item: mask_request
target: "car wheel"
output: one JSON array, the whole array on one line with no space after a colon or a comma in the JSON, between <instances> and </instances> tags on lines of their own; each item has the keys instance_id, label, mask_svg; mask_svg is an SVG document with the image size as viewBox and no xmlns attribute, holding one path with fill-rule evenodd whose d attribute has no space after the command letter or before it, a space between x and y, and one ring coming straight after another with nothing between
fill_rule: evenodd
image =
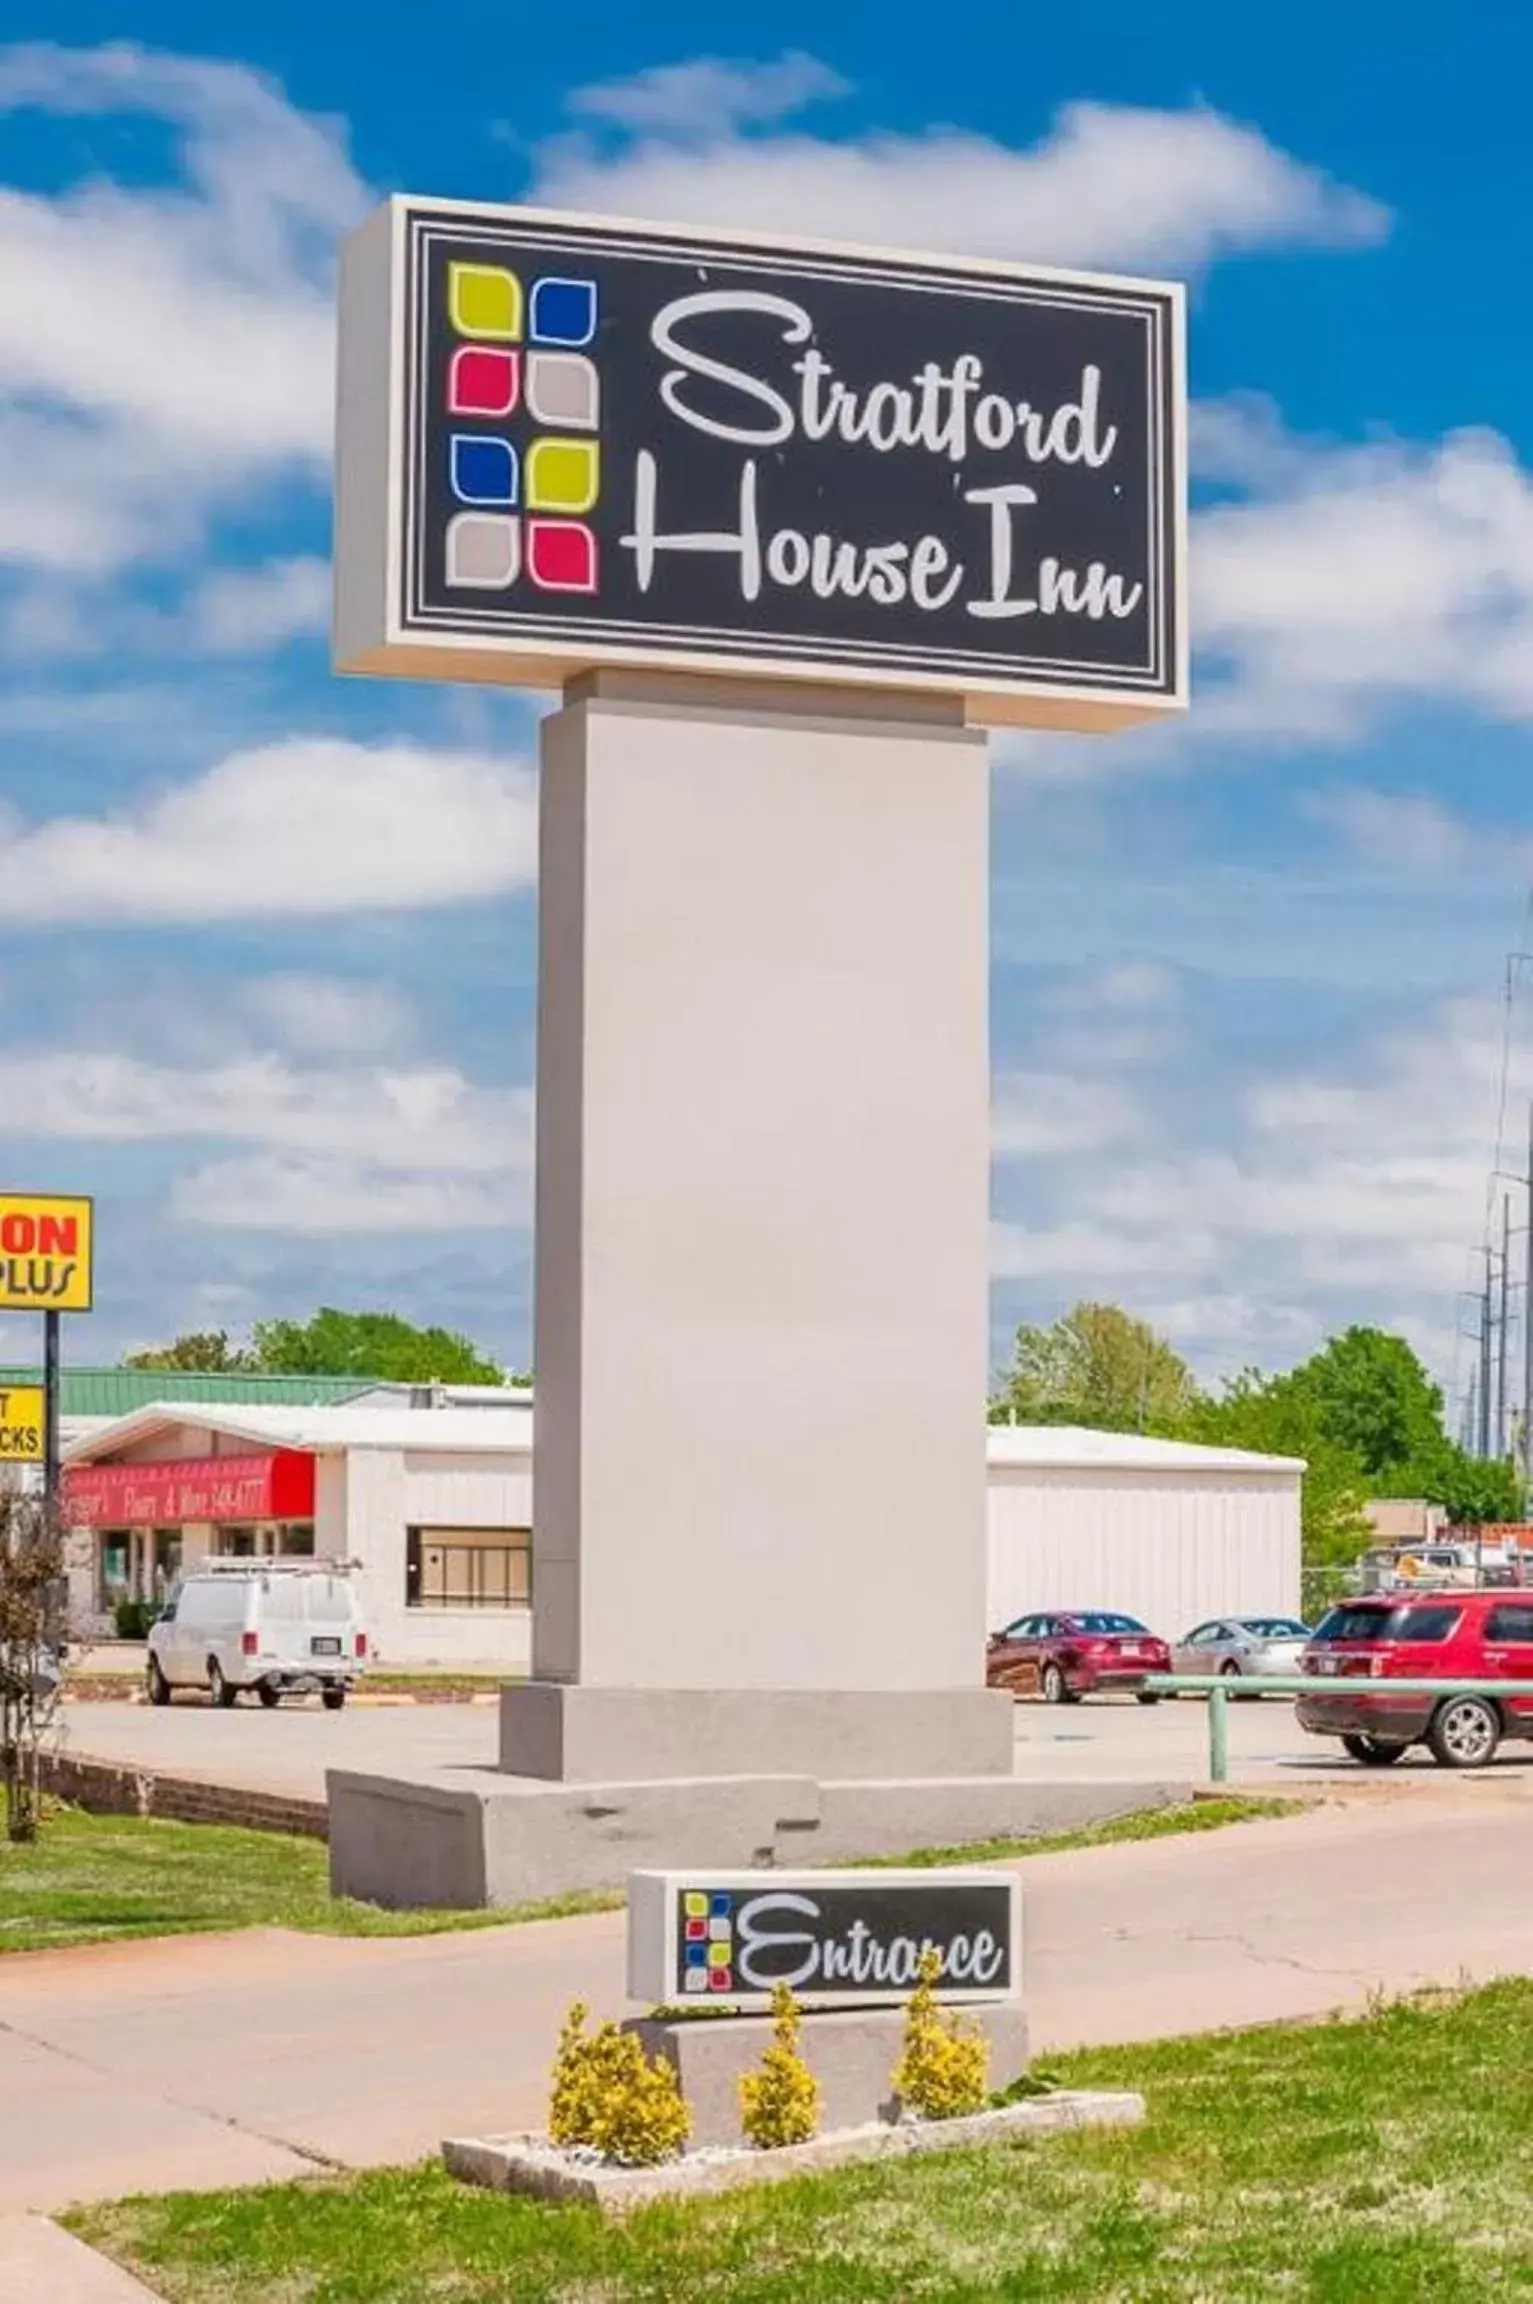
<instances>
[{"instance_id":1,"label":"car wheel","mask_svg":"<svg viewBox=\"0 0 1533 2304\"><path fill-rule=\"evenodd\" d=\"M232 1708L237 1698L238 1690L229 1683L216 1659L210 1658L208 1664L208 1688L213 1705L218 1708Z\"/></svg>"},{"instance_id":2,"label":"car wheel","mask_svg":"<svg viewBox=\"0 0 1533 2304\"><path fill-rule=\"evenodd\" d=\"M1138 1691L1136 1695L1136 1701L1143 1706L1154 1706L1159 1704L1161 1700L1161 1693L1157 1691Z\"/></svg>"},{"instance_id":3,"label":"car wheel","mask_svg":"<svg viewBox=\"0 0 1533 2304\"><path fill-rule=\"evenodd\" d=\"M1220 1673L1221 1678L1228 1681L1238 1681L1244 1676L1241 1665L1233 1659L1229 1659L1221 1666ZM1246 1691L1235 1694L1235 1701L1253 1702L1261 1700L1259 1692Z\"/></svg>"},{"instance_id":4,"label":"car wheel","mask_svg":"<svg viewBox=\"0 0 1533 2304\"><path fill-rule=\"evenodd\" d=\"M1493 1705L1483 1698L1470 1696L1448 1698L1436 1711L1426 1737L1435 1761L1446 1767L1469 1768L1485 1766L1494 1756L1501 1738L1500 1719Z\"/></svg>"},{"instance_id":5,"label":"car wheel","mask_svg":"<svg viewBox=\"0 0 1533 2304\"><path fill-rule=\"evenodd\" d=\"M150 1655L146 1665L146 1689L150 1704L159 1707L170 1704L171 1688L156 1658Z\"/></svg>"},{"instance_id":6,"label":"car wheel","mask_svg":"<svg viewBox=\"0 0 1533 2304\"><path fill-rule=\"evenodd\" d=\"M275 1709L281 1701L281 1693L279 1689L267 1682L260 1682L257 1687L257 1692L260 1703L264 1709Z\"/></svg>"},{"instance_id":7,"label":"car wheel","mask_svg":"<svg viewBox=\"0 0 1533 2304\"><path fill-rule=\"evenodd\" d=\"M346 1694L344 1687L326 1687L321 1692L321 1702L326 1711L338 1711L344 1706Z\"/></svg>"},{"instance_id":8,"label":"car wheel","mask_svg":"<svg viewBox=\"0 0 1533 2304\"><path fill-rule=\"evenodd\" d=\"M1062 1705L1076 1701L1058 1664L1051 1662L1042 1667L1039 1685L1044 1701L1054 1705Z\"/></svg>"},{"instance_id":9,"label":"car wheel","mask_svg":"<svg viewBox=\"0 0 1533 2304\"><path fill-rule=\"evenodd\" d=\"M1344 1750L1357 1762L1366 1766L1387 1766L1399 1761L1407 1747L1403 1743L1384 1740L1365 1733L1345 1734L1341 1739Z\"/></svg>"}]
</instances>

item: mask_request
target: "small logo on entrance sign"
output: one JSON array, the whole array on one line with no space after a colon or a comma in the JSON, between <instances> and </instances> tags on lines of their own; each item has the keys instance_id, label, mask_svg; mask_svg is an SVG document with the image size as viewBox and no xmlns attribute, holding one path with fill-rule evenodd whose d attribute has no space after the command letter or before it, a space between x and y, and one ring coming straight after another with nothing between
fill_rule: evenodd
<instances>
[{"instance_id":1,"label":"small logo on entrance sign","mask_svg":"<svg viewBox=\"0 0 1533 2304\"><path fill-rule=\"evenodd\" d=\"M457 343L447 368L445 408L457 427L447 437L450 499L461 508L444 529L444 574L449 586L502 593L521 583L545 592L595 594L599 582L596 533L581 516L593 511L600 491L599 372L586 350L598 333L598 292L593 279L532 271L525 292L522 275L504 266L453 262L448 265L447 309Z\"/></svg>"},{"instance_id":2,"label":"small logo on entrance sign","mask_svg":"<svg viewBox=\"0 0 1533 2304\"><path fill-rule=\"evenodd\" d=\"M730 1993L734 1986L733 1898L726 1892L687 1891L684 1897L684 1989L689 1993Z\"/></svg>"}]
</instances>

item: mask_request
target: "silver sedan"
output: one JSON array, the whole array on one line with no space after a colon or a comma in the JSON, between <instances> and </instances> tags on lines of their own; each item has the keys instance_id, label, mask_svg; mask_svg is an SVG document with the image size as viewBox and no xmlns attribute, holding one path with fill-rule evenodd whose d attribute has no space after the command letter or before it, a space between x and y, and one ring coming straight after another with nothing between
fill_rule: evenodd
<instances>
[{"instance_id":1,"label":"silver sedan","mask_svg":"<svg viewBox=\"0 0 1533 2304\"><path fill-rule=\"evenodd\" d=\"M1180 1673L1217 1674L1230 1678L1297 1673L1305 1644L1311 1636L1310 1628L1297 1618L1277 1616L1232 1616L1203 1622L1173 1646L1171 1670Z\"/></svg>"}]
</instances>

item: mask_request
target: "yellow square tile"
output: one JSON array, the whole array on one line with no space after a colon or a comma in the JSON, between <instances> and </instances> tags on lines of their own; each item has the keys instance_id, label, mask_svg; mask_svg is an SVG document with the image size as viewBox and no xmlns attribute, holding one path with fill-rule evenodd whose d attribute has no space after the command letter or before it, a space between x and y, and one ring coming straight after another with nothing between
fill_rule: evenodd
<instances>
[{"instance_id":1,"label":"yellow square tile","mask_svg":"<svg viewBox=\"0 0 1533 2304\"><path fill-rule=\"evenodd\" d=\"M449 267L449 308L453 327L461 336L502 341L519 340L523 330L522 289L517 275L502 267L453 262Z\"/></svg>"},{"instance_id":2,"label":"yellow square tile","mask_svg":"<svg viewBox=\"0 0 1533 2304\"><path fill-rule=\"evenodd\" d=\"M599 449L595 441L548 435L534 440L527 454L527 506L534 511L575 515L588 511L596 502L599 486Z\"/></svg>"},{"instance_id":3,"label":"yellow square tile","mask_svg":"<svg viewBox=\"0 0 1533 2304\"><path fill-rule=\"evenodd\" d=\"M708 1898L705 1892L686 1892L684 1896L684 1909L687 1917L706 1917L708 1910Z\"/></svg>"}]
</instances>

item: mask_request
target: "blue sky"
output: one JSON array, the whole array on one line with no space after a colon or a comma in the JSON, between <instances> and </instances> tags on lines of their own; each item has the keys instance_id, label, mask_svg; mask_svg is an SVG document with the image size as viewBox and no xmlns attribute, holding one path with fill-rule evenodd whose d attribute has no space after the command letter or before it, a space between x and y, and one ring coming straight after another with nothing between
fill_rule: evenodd
<instances>
[{"instance_id":1,"label":"blue sky","mask_svg":"<svg viewBox=\"0 0 1533 2304\"><path fill-rule=\"evenodd\" d=\"M931 36L914 12L781 7L749 56L722 49L714 12L589 10L580 26L462 0L367 19L278 0L69 10L12 4L0 80L0 1173L102 1199L101 1311L70 1335L78 1356L339 1299L454 1321L520 1364L527 1356L534 702L329 675L326 654L331 268L337 237L388 189L679 215L1182 276L1191 286L1196 703L1185 727L1110 740L1008 737L995 745L995 1337L1087 1294L1119 1297L1166 1327L1203 1372L1288 1361L1352 1317L1398 1324L1453 1379L1457 1302L1483 1229L1504 1077L1510 1132L1533 1081L1523 1000L1500 997L1533 868L1533 483L1526 261L1533 197L1523 110L1533 39L1525 9L1478 5L1471 33L1399 7L1296 5L1269 19L1201 3L982 13Z\"/></svg>"}]
</instances>

